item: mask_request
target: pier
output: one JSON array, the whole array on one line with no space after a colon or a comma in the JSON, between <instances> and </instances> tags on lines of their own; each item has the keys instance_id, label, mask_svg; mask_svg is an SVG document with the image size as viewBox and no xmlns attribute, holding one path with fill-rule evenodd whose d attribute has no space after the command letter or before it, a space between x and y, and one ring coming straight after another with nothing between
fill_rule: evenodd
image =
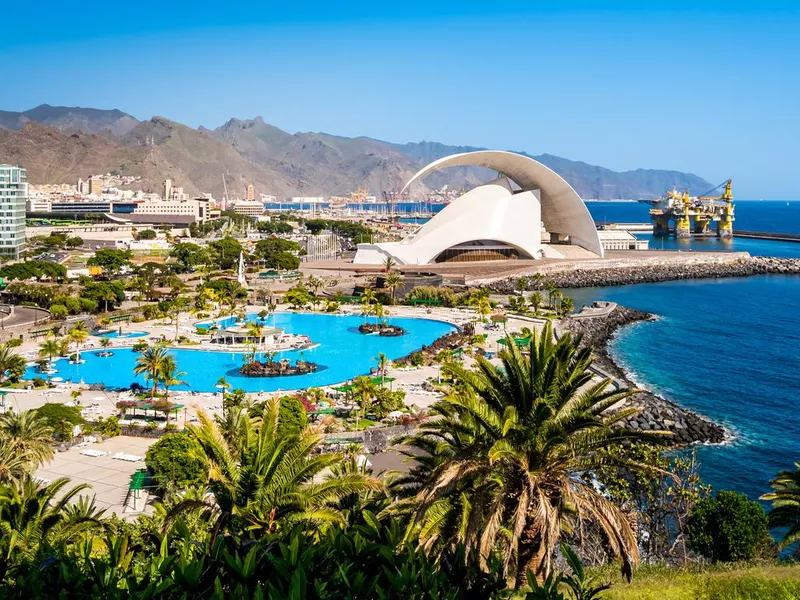
<instances>
[{"instance_id":1,"label":"pier","mask_svg":"<svg viewBox=\"0 0 800 600\"><path fill-rule=\"evenodd\" d=\"M800 242L800 234L786 233L757 232L749 231L736 231L733 236L736 237L767 240L773 241L794 242Z\"/></svg>"}]
</instances>

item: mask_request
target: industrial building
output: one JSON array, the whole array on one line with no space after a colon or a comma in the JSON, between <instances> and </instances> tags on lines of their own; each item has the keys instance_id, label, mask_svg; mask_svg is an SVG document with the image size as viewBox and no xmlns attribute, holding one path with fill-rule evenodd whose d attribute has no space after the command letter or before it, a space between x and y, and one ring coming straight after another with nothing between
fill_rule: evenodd
<instances>
[{"instance_id":1,"label":"industrial building","mask_svg":"<svg viewBox=\"0 0 800 600\"><path fill-rule=\"evenodd\" d=\"M576 191L554 171L527 156L504 151L476 151L449 156L433 162L417 173L406 185L404 189L433 172L444 168L472 166L489 168L499 175L488 183L475 188L453 201L417 231L401 241L359 245L354 261L358 264L381 264L389 257L402 265L516 259L603 257L604 250L591 215Z\"/></svg>"}]
</instances>

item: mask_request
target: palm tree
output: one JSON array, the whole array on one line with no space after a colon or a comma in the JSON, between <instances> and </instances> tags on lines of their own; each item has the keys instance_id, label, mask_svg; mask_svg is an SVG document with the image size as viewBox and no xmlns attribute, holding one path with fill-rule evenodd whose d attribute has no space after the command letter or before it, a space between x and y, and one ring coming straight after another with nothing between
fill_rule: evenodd
<instances>
[{"instance_id":1,"label":"palm tree","mask_svg":"<svg viewBox=\"0 0 800 600\"><path fill-rule=\"evenodd\" d=\"M12 379L24 376L26 368L26 362L24 358L5 345L0 345L0 382L4 381L8 374Z\"/></svg>"},{"instance_id":2,"label":"palm tree","mask_svg":"<svg viewBox=\"0 0 800 600\"><path fill-rule=\"evenodd\" d=\"M397 264L394 258L390 256L387 256L383 263L384 270L387 274L391 272L396 265Z\"/></svg>"},{"instance_id":3,"label":"palm tree","mask_svg":"<svg viewBox=\"0 0 800 600\"><path fill-rule=\"evenodd\" d=\"M380 483L373 478L358 474L337 475L332 473L320 481L323 472L335 467L342 459L341 455L317 453L323 437L315 429L306 428L297 435L281 436L278 432L279 400L267 401L261 421L239 418L224 434L218 424L203 412L198 413L200 425L187 425L188 435L197 441L210 466L208 488L213 500L185 500L173 509L170 518L189 509L201 509L215 520L215 533L232 530L240 531L246 526L253 534L267 534L300 523L315 528L344 523L344 517L334 504L337 500L355 493L380 489Z\"/></svg>"},{"instance_id":4,"label":"palm tree","mask_svg":"<svg viewBox=\"0 0 800 600\"><path fill-rule=\"evenodd\" d=\"M102 337L99 342L102 348L103 347L108 347L111 343L111 339L107 337Z\"/></svg>"},{"instance_id":5,"label":"palm tree","mask_svg":"<svg viewBox=\"0 0 800 600\"><path fill-rule=\"evenodd\" d=\"M55 356L59 356L62 354L63 350L62 344L54 338L48 337L45 341L39 344L38 356L43 359L48 359L48 367Z\"/></svg>"},{"instance_id":6,"label":"palm tree","mask_svg":"<svg viewBox=\"0 0 800 600\"><path fill-rule=\"evenodd\" d=\"M664 439L660 432L641 433L618 426L620 422L638 411L634 408L605 412L637 390L609 390L610 380L593 381L591 351L567 333L555 343L549 322L540 333L534 332L526 357L509 337L499 370L480 356L473 372L455 363L446 367L458 383L432 412L440 417L422 425L422 431L402 443L433 455L396 490L406 496L415 513L409 530L429 552L463 543L468 556L477 554L484 568L492 551L501 550L507 576L523 584L529 569L540 581L553 570L553 553L565 525L573 519L594 521L607 537L609 550L622 561L624 575L630 576L632 566L638 562L637 540L625 513L577 475L605 465L624 465L630 472L649 472L649 468L626 457L614 458L607 450L631 441L658 442Z\"/></svg>"},{"instance_id":7,"label":"palm tree","mask_svg":"<svg viewBox=\"0 0 800 600\"><path fill-rule=\"evenodd\" d=\"M561 299L560 306L560 312L562 316L570 315L574 309L574 301L569 297L566 296Z\"/></svg>"},{"instance_id":8,"label":"palm tree","mask_svg":"<svg viewBox=\"0 0 800 600\"><path fill-rule=\"evenodd\" d=\"M253 337L257 339L259 345L263 345L264 326L260 323L253 321L249 321L246 326L246 332L249 337Z\"/></svg>"},{"instance_id":9,"label":"palm tree","mask_svg":"<svg viewBox=\"0 0 800 600\"><path fill-rule=\"evenodd\" d=\"M82 321L78 321L67 333L67 338L70 342L75 344L76 348L77 358L79 359L80 348L88 337L89 333Z\"/></svg>"},{"instance_id":10,"label":"palm tree","mask_svg":"<svg viewBox=\"0 0 800 600\"><path fill-rule=\"evenodd\" d=\"M225 376L221 376L218 380L215 386L215 387L219 388L224 392L231 388L231 384L226 380Z\"/></svg>"},{"instance_id":11,"label":"palm tree","mask_svg":"<svg viewBox=\"0 0 800 600\"><path fill-rule=\"evenodd\" d=\"M169 398L169 388L173 386L186 385L186 381L180 379L180 377L185 376L187 372L179 371L177 369L177 364L174 357L171 355L167 354L163 361L159 375L159 377L165 389L165 397Z\"/></svg>"},{"instance_id":12,"label":"palm tree","mask_svg":"<svg viewBox=\"0 0 800 600\"><path fill-rule=\"evenodd\" d=\"M535 291L529 295L529 300L528 298L529 303L537 314L539 309L544 303L544 299L542 293L539 291Z\"/></svg>"},{"instance_id":13,"label":"palm tree","mask_svg":"<svg viewBox=\"0 0 800 600\"><path fill-rule=\"evenodd\" d=\"M797 462L795 471L781 471L771 483L774 491L763 495L760 499L772 501L772 508L767 516L770 528L782 528L787 529L778 547L783 549L796 542L800 541L800 462Z\"/></svg>"},{"instance_id":14,"label":"palm tree","mask_svg":"<svg viewBox=\"0 0 800 600\"><path fill-rule=\"evenodd\" d=\"M367 322L367 318L371 310L371 305L376 299L375 293L371 288L367 288L362 292L361 296L362 312L365 317L365 323Z\"/></svg>"},{"instance_id":15,"label":"palm tree","mask_svg":"<svg viewBox=\"0 0 800 600\"><path fill-rule=\"evenodd\" d=\"M354 379L351 390L355 397L359 405L361 415L360 415L359 419L364 418L367 409L370 405L372 398L375 396L376 388L374 384L370 378L365 376L359 376Z\"/></svg>"},{"instance_id":16,"label":"palm tree","mask_svg":"<svg viewBox=\"0 0 800 600\"><path fill-rule=\"evenodd\" d=\"M384 380L389 363L389 361L385 354L381 352L379 352L377 357L372 360L376 360L377 364L377 372L381 379L381 386L383 386Z\"/></svg>"},{"instance_id":17,"label":"palm tree","mask_svg":"<svg viewBox=\"0 0 800 600\"><path fill-rule=\"evenodd\" d=\"M403 281L403 277L398 271L394 271L389 272L384 280L384 287L390 291L391 302L393 306L395 303L395 294L397 289L402 285Z\"/></svg>"},{"instance_id":18,"label":"palm tree","mask_svg":"<svg viewBox=\"0 0 800 600\"><path fill-rule=\"evenodd\" d=\"M34 558L42 547L51 548L70 542L76 542L102 526L100 519L104 511L95 508L94 500L86 497L77 498L78 494L90 486L84 483L63 492L69 482L69 478L60 478L48 484L37 483L30 475L18 482L0 485L0 527L4 535L0 536L0 580L4 580L9 567Z\"/></svg>"},{"instance_id":19,"label":"palm tree","mask_svg":"<svg viewBox=\"0 0 800 600\"><path fill-rule=\"evenodd\" d=\"M53 432L44 419L38 416L35 410L30 410L17 413L9 412L0 416L0 444L12 453L20 456L27 462L31 470L50 460L54 456Z\"/></svg>"},{"instance_id":20,"label":"palm tree","mask_svg":"<svg viewBox=\"0 0 800 600\"><path fill-rule=\"evenodd\" d=\"M311 289L312 292L315 297L318 295L319 290L324 287L324 281L321 279L311 274L306 281L307 287Z\"/></svg>"},{"instance_id":21,"label":"palm tree","mask_svg":"<svg viewBox=\"0 0 800 600\"><path fill-rule=\"evenodd\" d=\"M155 398L158 384L164 369L165 360L170 357L167 351L163 346L150 346L137 356L134 372L137 375L144 375L146 380L152 381L152 386L151 398Z\"/></svg>"}]
</instances>

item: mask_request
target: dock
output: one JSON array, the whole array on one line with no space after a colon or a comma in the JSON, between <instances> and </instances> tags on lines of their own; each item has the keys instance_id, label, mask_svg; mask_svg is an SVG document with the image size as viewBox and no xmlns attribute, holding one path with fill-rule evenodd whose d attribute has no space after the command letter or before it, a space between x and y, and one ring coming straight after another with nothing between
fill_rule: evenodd
<instances>
[{"instance_id":1,"label":"dock","mask_svg":"<svg viewBox=\"0 0 800 600\"><path fill-rule=\"evenodd\" d=\"M756 232L750 231L734 231L734 237L768 240L772 241L795 242L800 242L800 234L786 233Z\"/></svg>"}]
</instances>

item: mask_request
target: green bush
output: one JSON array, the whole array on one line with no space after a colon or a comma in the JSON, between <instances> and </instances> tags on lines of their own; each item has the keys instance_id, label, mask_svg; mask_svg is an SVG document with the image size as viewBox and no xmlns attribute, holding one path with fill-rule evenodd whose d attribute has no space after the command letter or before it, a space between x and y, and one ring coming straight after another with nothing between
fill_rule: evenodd
<instances>
[{"instance_id":1,"label":"green bush","mask_svg":"<svg viewBox=\"0 0 800 600\"><path fill-rule=\"evenodd\" d=\"M157 238L157 232L151 229L146 229L138 232L138 240L153 240Z\"/></svg>"},{"instance_id":2,"label":"green bush","mask_svg":"<svg viewBox=\"0 0 800 600\"><path fill-rule=\"evenodd\" d=\"M199 445L186 434L178 433L168 433L146 451L146 464L158 486L165 490L179 488L184 488L191 485L202 484L206 481L208 468Z\"/></svg>"},{"instance_id":3,"label":"green bush","mask_svg":"<svg viewBox=\"0 0 800 600\"><path fill-rule=\"evenodd\" d=\"M121 434L121 427L119 424L119 419L115 416L111 416L106 419L99 419L95 426L95 430L103 436L106 437L114 437Z\"/></svg>"},{"instance_id":4,"label":"green bush","mask_svg":"<svg viewBox=\"0 0 800 600\"><path fill-rule=\"evenodd\" d=\"M61 304L54 304L50 306L50 310L51 316L55 319L64 319L69 313L67 307Z\"/></svg>"},{"instance_id":5,"label":"green bush","mask_svg":"<svg viewBox=\"0 0 800 600\"><path fill-rule=\"evenodd\" d=\"M688 547L714 561L724 561L748 560L766 552L772 542L767 527L767 519L763 509L759 503L748 499L745 495L725 490L719 490L714 497L706 498L697 503L688 520L687 527L687 541Z\"/></svg>"},{"instance_id":6,"label":"green bush","mask_svg":"<svg viewBox=\"0 0 800 600\"><path fill-rule=\"evenodd\" d=\"M280 398L278 429L280 435L295 435L301 431L307 425L307 418L305 408L301 401L297 397L288 395Z\"/></svg>"}]
</instances>

